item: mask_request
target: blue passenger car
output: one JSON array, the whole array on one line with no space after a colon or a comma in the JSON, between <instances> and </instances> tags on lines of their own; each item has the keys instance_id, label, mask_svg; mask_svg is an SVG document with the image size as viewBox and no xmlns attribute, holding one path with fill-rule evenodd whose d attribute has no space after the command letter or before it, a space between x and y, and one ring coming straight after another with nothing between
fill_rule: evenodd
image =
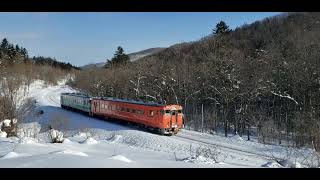
<instances>
[{"instance_id":1,"label":"blue passenger car","mask_svg":"<svg viewBox=\"0 0 320 180\"><path fill-rule=\"evenodd\" d=\"M61 103L61 107L65 109L68 109L80 111L88 113L90 113L91 109L91 106L90 97L84 94L74 93L63 93L62 92L60 101Z\"/></svg>"}]
</instances>

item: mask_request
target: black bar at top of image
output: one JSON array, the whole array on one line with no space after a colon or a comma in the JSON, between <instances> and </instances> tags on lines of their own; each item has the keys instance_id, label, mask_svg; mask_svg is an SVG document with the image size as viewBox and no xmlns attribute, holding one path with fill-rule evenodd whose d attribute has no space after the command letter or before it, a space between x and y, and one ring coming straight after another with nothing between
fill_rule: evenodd
<instances>
[{"instance_id":1,"label":"black bar at top of image","mask_svg":"<svg viewBox=\"0 0 320 180\"><path fill-rule=\"evenodd\" d=\"M17 12L24 11L58 12L77 12L90 11L101 12L105 11L114 12L160 12L173 11L177 12L188 11L261 11L286 11L284 12L293 11L318 11L314 8L317 8L316 1L308 0L301 1L289 0L35 0L13 1L7 0L9 1L1 1L0 11L13 11Z\"/></svg>"}]
</instances>

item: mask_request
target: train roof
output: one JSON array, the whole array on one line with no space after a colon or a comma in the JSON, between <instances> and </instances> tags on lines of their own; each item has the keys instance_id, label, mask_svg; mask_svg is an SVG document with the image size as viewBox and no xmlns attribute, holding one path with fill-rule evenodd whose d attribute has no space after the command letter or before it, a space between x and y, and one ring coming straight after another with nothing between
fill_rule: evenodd
<instances>
[{"instance_id":1,"label":"train roof","mask_svg":"<svg viewBox=\"0 0 320 180\"><path fill-rule=\"evenodd\" d=\"M82 93L61 93L61 95L66 95L79 97L88 98L92 98L86 94Z\"/></svg>"},{"instance_id":2,"label":"train roof","mask_svg":"<svg viewBox=\"0 0 320 180\"><path fill-rule=\"evenodd\" d=\"M101 97L103 98L97 97L92 98L94 99L98 99L111 101L116 102L121 102L133 104L143 105L152 106L165 106L165 104L155 103L157 102L151 102L139 101L128 99L121 99L110 97Z\"/></svg>"},{"instance_id":3,"label":"train roof","mask_svg":"<svg viewBox=\"0 0 320 180\"><path fill-rule=\"evenodd\" d=\"M80 97L93 99L100 100L106 100L116 102L122 102L132 104L142 105L151 106L159 107L163 106L167 106L169 105L154 102L150 102L140 101L129 99L122 99L110 97L92 97L86 94L82 93L61 93L61 95L66 95Z\"/></svg>"}]
</instances>

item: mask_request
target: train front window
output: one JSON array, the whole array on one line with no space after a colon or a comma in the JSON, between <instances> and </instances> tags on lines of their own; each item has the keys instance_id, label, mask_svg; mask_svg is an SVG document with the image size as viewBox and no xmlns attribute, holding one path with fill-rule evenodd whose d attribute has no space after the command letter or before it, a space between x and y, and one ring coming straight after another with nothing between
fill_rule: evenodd
<instances>
[{"instance_id":1,"label":"train front window","mask_svg":"<svg viewBox=\"0 0 320 180\"><path fill-rule=\"evenodd\" d=\"M182 112L182 110L178 110L178 113L181 114Z\"/></svg>"}]
</instances>

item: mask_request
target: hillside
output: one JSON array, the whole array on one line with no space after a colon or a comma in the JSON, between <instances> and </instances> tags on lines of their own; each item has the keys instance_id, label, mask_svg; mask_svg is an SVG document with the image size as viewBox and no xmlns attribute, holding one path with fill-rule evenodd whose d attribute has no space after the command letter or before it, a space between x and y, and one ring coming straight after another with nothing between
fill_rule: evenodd
<instances>
[{"instance_id":1,"label":"hillside","mask_svg":"<svg viewBox=\"0 0 320 180\"><path fill-rule=\"evenodd\" d=\"M144 57L150 55L157 53L165 49L166 48L151 48L149 49L144 50L137 52L128 54L129 57L132 62Z\"/></svg>"},{"instance_id":2,"label":"hillside","mask_svg":"<svg viewBox=\"0 0 320 180\"><path fill-rule=\"evenodd\" d=\"M158 47L160 48L151 48L144 50L128 54L129 57L131 62L135 61L146 56L151 55L155 53L157 53L165 49L166 48L162 48ZM90 64L82 66L81 69L85 69L96 68L94 67L98 68L103 67L105 64L105 62L101 62L101 63Z\"/></svg>"},{"instance_id":3,"label":"hillside","mask_svg":"<svg viewBox=\"0 0 320 180\"><path fill-rule=\"evenodd\" d=\"M320 129L315 126L320 113L318 106L320 102L320 65L319 61L320 51L320 13L313 13L289 13L284 15L267 18L250 24L246 24L228 33L217 35L210 35L198 41L174 45L158 53L144 57L139 60L118 68L96 71L83 71L75 80L73 86L93 95L108 96L155 101L169 104L173 103L184 105L184 112L186 116L186 127L196 130L221 131L226 135L230 132L244 136L258 135L260 142L280 144L287 140L292 146L313 146L320 151ZM204 105L203 124L201 119L202 105ZM313 141L306 137L312 137Z\"/></svg>"}]
</instances>

